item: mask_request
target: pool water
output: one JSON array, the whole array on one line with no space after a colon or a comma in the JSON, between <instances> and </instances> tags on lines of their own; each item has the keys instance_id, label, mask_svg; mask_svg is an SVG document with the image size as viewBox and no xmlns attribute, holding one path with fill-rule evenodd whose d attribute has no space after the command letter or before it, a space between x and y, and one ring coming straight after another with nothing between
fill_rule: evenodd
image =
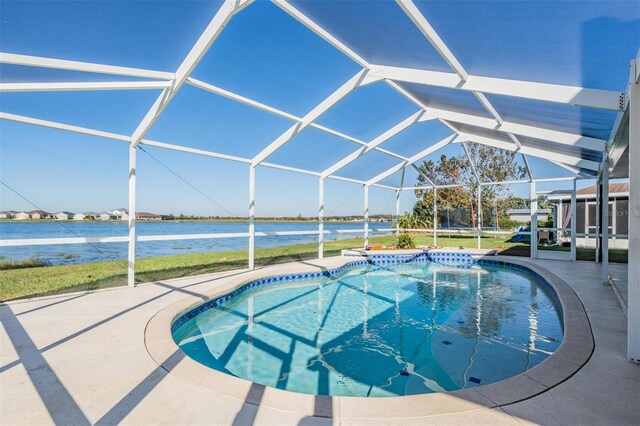
<instances>
[{"instance_id":1,"label":"pool water","mask_svg":"<svg viewBox=\"0 0 640 426\"><path fill-rule=\"evenodd\" d=\"M335 278L326 277L285 281L253 288L217 306L205 311L178 327L173 334L175 342L191 358L214 369L267 386L308 394L381 397L449 391L488 384L516 375L539 364L559 347L563 334L559 304L553 290L538 277L531 273L506 266L476 264L471 267L452 267L430 262L378 266L370 265L349 270Z\"/></svg>"}]
</instances>

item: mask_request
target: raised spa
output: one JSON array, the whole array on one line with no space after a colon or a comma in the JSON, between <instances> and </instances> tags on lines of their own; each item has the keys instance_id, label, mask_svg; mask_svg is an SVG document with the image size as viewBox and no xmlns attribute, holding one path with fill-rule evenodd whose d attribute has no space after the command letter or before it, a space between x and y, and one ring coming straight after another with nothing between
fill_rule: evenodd
<instances>
[{"instance_id":1,"label":"raised spa","mask_svg":"<svg viewBox=\"0 0 640 426\"><path fill-rule=\"evenodd\" d=\"M172 329L174 340L189 357L211 368L264 385L307 394L380 397L448 391L488 384L514 376L540 363L559 347L563 334L560 305L552 288L538 276L524 268L491 262L445 265L428 261L397 264L373 264L360 261L323 274L268 278L250 283L232 293L190 310L175 320Z\"/></svg>"}]
</instances>

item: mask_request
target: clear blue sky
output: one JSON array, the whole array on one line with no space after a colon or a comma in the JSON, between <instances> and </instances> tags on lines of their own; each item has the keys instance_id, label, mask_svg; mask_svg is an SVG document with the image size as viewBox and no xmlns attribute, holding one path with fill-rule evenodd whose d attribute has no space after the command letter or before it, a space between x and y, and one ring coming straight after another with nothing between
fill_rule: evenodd
<instances>
[{"instance_id":1,"label":"clear blue sky","mask_svg":"<svg viewBox=\"0 0 640 426\"><path fill-rule=\"evenodd\" d=\"M638 50L640 7L638 1L578 2L439 2L418 5L470 73L624 91L628 75L628 62ZM218 8L221 2L199 1L117 1L113 2L1 1L1 51L7 52L169 71L175 70ZM233 19L193 73L194 77L298 115L303 115L359 70L356 64L273 5L259 0ZM0 177L45 210L105 210L127 205L127 147L125 143L3 121L0 126ZM290 126L289 121L185 85L147 136L151 139L251 158ZM307 2L295 4L372 62L449 70L394 3L378 2L368 4ZM157 96L157 91L15 93L2 95L1 111L130 135ZM418 110L414 105L381 82L356 90L317 122L367 141ZM148 151L236 216L248 214L248 165L146 147ZM227 214L139 151L138 158L138 209L145 211L210 215ZM317 181L315 177L264 168L257 169L257 216L313 214L317 212ZM309 128L267 161L321 171L354 150L359 146ZM515 121L546 120L548 126L568 130L606 133L612 114L578 110L565 123L557 117L567 109L552 105L541 109L522 101L492 97L497 109ZM382 145L408 157L452 133L438 122L418 124ZM2 82L37 81L115 81L119 77L3 65L0 69ZM361 214L363 198L357 184L328 181L326 188L326 214ZM372 152L341 171L340 175L365 180L396 164L398 160ZM392 190L371 189L371 213L391 213L395 210ZM431 102L457 107L469 100L455 94L427 89L420 94ZM567 172L541 159L530 158L535 177L568 176ZM32 209L29 205L2 188L0 209ZM402 210L409 209L415 199L409 191L402 196ZM455 155L461 148L453 145L441 152ZM416 173L408 170L406 184L414 184ZM398 185L398 174L385 182ZM449 19L455 11L455 26Z\"/></svg>"}]
</instances>

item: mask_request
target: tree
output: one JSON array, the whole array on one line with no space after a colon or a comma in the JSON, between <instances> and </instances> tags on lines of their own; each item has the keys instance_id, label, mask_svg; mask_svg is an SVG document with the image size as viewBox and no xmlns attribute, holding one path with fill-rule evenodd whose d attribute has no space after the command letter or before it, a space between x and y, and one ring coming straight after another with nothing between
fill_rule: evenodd
<instances>
[{"instance_id":1,"label":"tree","mask_svg":"<svg viewBox=\"0 0 640 426\"><path fill-rule=\"evenodd\" d=\"M418 177L417 186L429 186L426 176L437 186L454 184L465 185L451 188L438 188L437 193L437 205L462 207L470 210L472 227L476 229L478 183L471 163L465 154L449 157L443 154L437 164L431 160L425 161L419 167L420 173ZM526 176L526 169L516 162L516 152L504 150L485 145L470 143L468 147L469 154L481 182L496 182L521 179ZM483 203L492 204L497 200L505 197L509 192L508 187L501 185L481 185L481 199ZM421 204L420 210L429 209L433 212L433 190L415 190Z\"/></svg>"}]
</instances>

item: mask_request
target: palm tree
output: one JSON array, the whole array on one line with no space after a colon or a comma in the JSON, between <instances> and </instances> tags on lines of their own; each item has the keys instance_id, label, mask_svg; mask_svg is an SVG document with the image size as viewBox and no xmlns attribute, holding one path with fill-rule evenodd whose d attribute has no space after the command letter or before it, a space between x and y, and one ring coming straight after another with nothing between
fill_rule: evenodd
<instances>
[{"instance_id":1,"label":"palm tree","mask_svg":"<svg viewBox=\"0 0 640 426\"><path fill-rule=\"evenodd\" d=\"M404 229L414 229L427 228L431 226L430 221L426 218L413 214L407 212L403 215L399 217L399 221L398 222L400 227Z\"/></svg>"},{"instance_id":2,"label":"palm tree","mask_svg":"<svg viewBox=\"0 0 640 426\"><path fill-rule=\"evenodd\" d=\"M405 213L399 217L398 222L399 226L404 229L411 229L413 224L413 219L411 214L407 212Z\"/></svg>"}]
</instances>

